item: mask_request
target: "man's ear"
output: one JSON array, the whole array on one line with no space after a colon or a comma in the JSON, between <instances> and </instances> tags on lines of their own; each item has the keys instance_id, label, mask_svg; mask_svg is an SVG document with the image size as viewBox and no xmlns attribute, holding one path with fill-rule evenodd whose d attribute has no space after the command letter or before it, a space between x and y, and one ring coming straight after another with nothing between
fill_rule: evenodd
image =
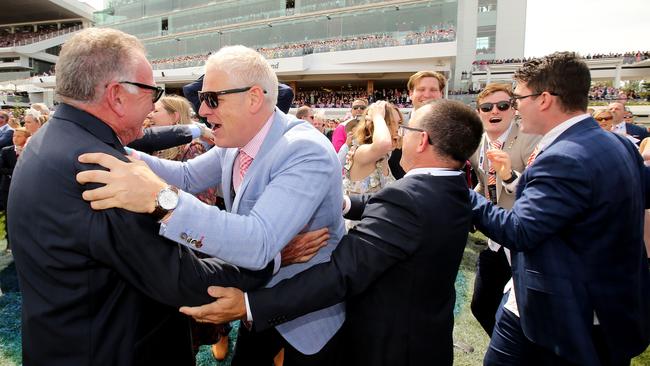
<instances>
[{"instance_id":1,"label":"man's ear","mask_svg":"<svg viewBox=\"0 0 650 366\"><path fill-rule=\"evenodd\" d=\"M247 102L248 100L248 106L252 114L256 114L264 105L265 94L263 89L258 86L254 86L248 93Z\"/></svg>"},{"instance_id":2,"label":"man's ear","mask_svg":"<svg viewBox=\"0 0 650 366\"><path fill-rule=\"evenodd\" d=\"M547 92L543 92L540 96L541 101L539 107L541 112L549 109L556 101L551 94Z\"/></svg>"},{"instance_id":3,"label":"man's ear","mask_svg":"<svg viewBox=\"0 0 650 366\"><path fill-rule=\"evenodd\" d=\"M120 84L116 83L111 83L106 87L103 98L105 102L108 106L117 116L122 117L126 114L126 107L125 102L129 95L126 91Z\"/></svg>"},{"instance_id":4,"label":"man's ear","mask_svg":"<svg viewBox=\"0 0 650 366\"><path fill-rule=\"evenodd\" d=\"M420 139L419 137L417 148L416 146L416 150L419 154L427 150L430 145L428 142L429 137L427 132L421 132L419 133Z\"/></svg>"}]
</instances>

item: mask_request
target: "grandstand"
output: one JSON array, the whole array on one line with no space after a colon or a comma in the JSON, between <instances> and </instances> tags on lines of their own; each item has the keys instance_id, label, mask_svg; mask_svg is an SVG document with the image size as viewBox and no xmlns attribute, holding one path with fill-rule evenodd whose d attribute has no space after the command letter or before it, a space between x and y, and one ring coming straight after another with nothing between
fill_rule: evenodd
<instances>
[{"instance_id":1,"label":"grandstand","mask_svg":"<svg viewBox=\"0 0 650 366\"><path fill-rule=\"evenodd\" d=\"M6 105L27 105L28 101L53 104L54 64L59 47L72 33L85 26L111 27L138 36L146 46L157 83L173 93L179 93L181 86L203 74L203 64L211 52L225 45L243 44L257 49L266 56L281 81L291 86L297 94L296 103L307 103L319 108L332 109L328 114L339 117L346 112L353 96L389 99L403 108L411 107L404 88L408 77L418 70L436 70L446 75L450 80L446 95L470 103L475 96L471 93L492 81L510 81L513 73L523 60L526 8L526 0L398 0L388 1L366 0L218 0L110 0L104 9L91 13L89 6L74 0L29 0L20 3L12 2L0 21L0 92L6 91L0 102ZM615 88L624 80L647 79L650 69L646 53L595 55L587 60L595 81L613 80Z\"/></svg>"},{"instance_id":2,"label":"grandstand","mask_svg":"<svg viewBox=\"0 0 650 366\"><path fill-rule=\"evenodd\" d=\"M0 94L0 106L28 106L30 102L44 102L49 105L53 105L52 83L45 84L43 79L53 74L60 47L74 32L91 25L93 8L75 0L23 0L19 1L4 1L0 15Z\"/></svg>"}]
</instances>

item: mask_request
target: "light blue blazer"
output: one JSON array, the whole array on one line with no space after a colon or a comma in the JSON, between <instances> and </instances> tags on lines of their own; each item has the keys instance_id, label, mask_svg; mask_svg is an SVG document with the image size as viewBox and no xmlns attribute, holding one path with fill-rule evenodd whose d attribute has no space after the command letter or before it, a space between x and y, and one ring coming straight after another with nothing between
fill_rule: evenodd
<instances>
[{"instance_id":1,"label":"light blue blazer","mask_svg":"<svg viewBox=\"0 0 650 366\"><path fill-rule=\"evenodd\" d=\"M214 147L206 153L186 162L163 160L141 153L141 157L158 176L181 189L179 204L168 222L161 226L160 235L240 267L256 270L264 268L296 234L324 227L329 227L330 239L328 245L320 250L309 262L282 267L266 286L270 286L318 263L328 261L332 252L344 234L344 222L342 216L342 187L341 166L332 145L324 135L303 120L293 120L276 108L270 129L255 159L249 168L237 195L231 195L233 165L239 149ZM341 326L345 318L344 304L340 303L282 324L276 328L290 344L304 354L313 354L319 351ZM218 184L222 185L227 212L203 203L190 194ZM187 237L202 241L199 249L188 244Z\"/></svg>"}]
</instances>

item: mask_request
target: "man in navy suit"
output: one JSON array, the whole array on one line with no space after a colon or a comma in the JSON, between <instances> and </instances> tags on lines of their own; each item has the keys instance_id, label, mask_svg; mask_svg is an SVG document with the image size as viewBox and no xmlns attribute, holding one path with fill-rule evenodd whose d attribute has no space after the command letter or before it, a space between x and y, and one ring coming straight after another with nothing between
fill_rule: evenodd
<instances>
[{"instance_id":1,"label":"man in navy suit","mask_svg":"<svg viewBox=\"0 0 650 366\"><path fill-rule=\"evenodd\" d=\"M475 225L480 230L512 251L513 288L505 295L485 359L485 365L628 365L631 358L645 350L650 341L650 285L643 239L643 225L647 172L635 146L624 137L602 130L586 112L590 82L589 68L574 53L562 52L526 62L515 74L517 84L512 101L522 117L522 132L543 135L536 158L522 174L517 188L515 205L509 211L495 206L483 197L472 192Z\"/></svg>"},{"instance_id":2,"label":"man in navy suit","mask_svg":"<svg viewBox=\"0 0 650 366\"><path fill-rule=\"evenodd\" d=\"M649 135L647 130L643 127L635 125L631 123L627 123L624 118L626 112L624 104L620 102L614 102L609 104L608 109L612 114L614 118L612 122L613 124L612 131L625 135L633 136L637 141L636 142L637 145L645 138Z\"/></svg>"},{"instance_id":3,"label":"man in navy suit","mask_svg":"<svg viewBox=\"0 0 650 366\"><path fill-rule=\"evenodd\" d=\"M12 145L13 129L8 125L9 119L9 114L4 111L0 111L0 148Z\"/></svg>"}]
</instances>

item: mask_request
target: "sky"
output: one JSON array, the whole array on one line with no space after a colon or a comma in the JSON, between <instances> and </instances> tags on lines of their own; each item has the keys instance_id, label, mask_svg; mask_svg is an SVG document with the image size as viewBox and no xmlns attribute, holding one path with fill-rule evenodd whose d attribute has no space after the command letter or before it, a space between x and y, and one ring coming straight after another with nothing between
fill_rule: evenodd
<instances>
[{"instance_id":1,"label":"sky","mask_svg":"<svg viewBox=\"0 0 650 366\"><path fill-rule=\"evenodd\" d=\"M525 42L525 57L546 55L555 51L575 51L584 55L598 53L621 52L636 50L646 51L650 49L650 0L527 0L527 16ZM98 9L102 7L104 0L81 0Z\"/></svg>"}]
</instances>

